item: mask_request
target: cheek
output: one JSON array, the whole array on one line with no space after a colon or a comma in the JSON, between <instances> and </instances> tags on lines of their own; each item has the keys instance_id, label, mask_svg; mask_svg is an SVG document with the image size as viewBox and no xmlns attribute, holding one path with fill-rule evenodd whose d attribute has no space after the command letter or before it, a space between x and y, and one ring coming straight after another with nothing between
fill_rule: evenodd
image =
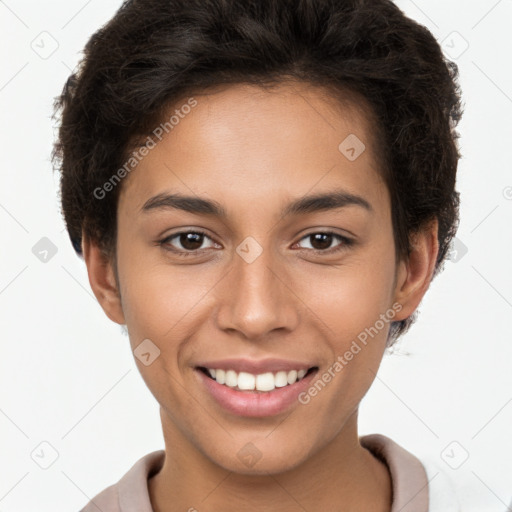
<instances>
[{"instance_id":1,"label":"cheek","mask_svg":"<svg viewBox=\"0 0 512 512\"><path fill-rule=\"evenodd\" d=\"M373 381L383 355L390 326L395 313L390 302L393 290L394 271L393 260L384 258L375 253L357 260L353 259L343 267L338 267L328 279L317 276L316 282L317 286L310 286L308 306L321 321L316 322L318 326L328 326L326 333L330 348L330 361L326 361L331 373L324 378L333 384L328 384L332 394L325 404L334 410L343 411L357 405Z\"/></svg>"},{"instance_id":2,"label":"cheek","mask_svg":"<svg viewBox=\"0 0 512 512\"><path fill-rule=\"evenodd\" d=\"M322 319L329 328L330 337L335 337L338 348L342 350L346 342L357 337L359 333L372 326L391 306L390 301L393 290L394 269L391 263L377 258L367 262L351 260L349 264L341 266L333 270L331 274L325 272L307 280L307 306L318 316Z\"/></svg>"},{"instance_id":3,"label":"cheek","mask_svg":"<svg viewBox=\"0 0 512 512\"><path fill-rule=\"evenodd\" d=\"M331 397L332 409L340 411L356 407L373 382L383 356L390 326L395 314L391 301L393 291L394 269L394 260L374 257L371 264L362 264L353 272L347 272L339 289L330 299L329 316L326 320L336 334L331 339L331 344L334 354L333 360L338 362L333 371L339 387L344 392L334 393Z\"/></svg>"},{"instance_id":4,"label":"cheek","mask_svg":"<svg viewBox=\"0 0 512 512\"><path fill-rule=\"evenodd\" d=\"M170 403L177 415L186 413L180 409L180 393L175 391L183 388L182 375L178 367L180 356L191 334L190 324L193 320L194 306L204 293L197 280L185 279L184 273L172 272L166 264L153 265L146 259L129 257L119 259L119 273L123 284L122 293L124 314L129 334L129 338L135 361L140 373L148 388L159 403ZM149 357L144 361L143 353L149 353ZM169 385L172 381L177 385Z\"/></svg>"},{"instance_id":5,"label":"cheek","mask_svg":"<svg viewBox=\"0 0 512 512\"><path fill-rule=\"evenodd\" d=\"M162 350L177 350L177 345L173 341L186 340L189 335L190 325L202 309L201 304L208 292L214 286L216 279L206 270L191 270L190 266L176 266L172 268L164 262L155 263L148 259L127 257L119 259L119 268L120 278L123 284L122 293L124 314L132 345L136 345L146 338L153 339Z\"/></svg>"}]
</instances>

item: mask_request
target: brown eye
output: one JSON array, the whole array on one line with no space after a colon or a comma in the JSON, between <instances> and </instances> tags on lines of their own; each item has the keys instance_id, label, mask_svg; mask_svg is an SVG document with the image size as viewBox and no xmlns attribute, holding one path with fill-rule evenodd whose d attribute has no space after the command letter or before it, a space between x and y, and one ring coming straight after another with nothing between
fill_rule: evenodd
<instances>
[{"instance_id":1,"label":"brown eye","mask_svg":"<svg viewBox=\"0 0 512 512\"><path fill-rule=\"evenodd\" d=\"M320 252L332 252L343 249L353 244L353 240L333 232L317 232L315 233L311 233L302 238L302 240L310 240L310 247L305 247ZM336 239L342 242L333 247L330 247Z\"/></svg>"},{"instance_id":2,"label":"brown eye","mask_svg":"<svg viewBox=\"0 0 512 512\"><path fill-rule=\"evenodd\" d=\"M324 250L329 248L332 242L333 238L332 234L317 233L312 235L309 235L312 242L312 247L315 249Z\"/></svg>"},{"instance_id":3,"label":"brown eye","mask_svg":"<svg viewBox=\"0 0 512 512\"><path fill-rule=\"evenodd\" d=\"M203 242L204 235L199 233L191 232L189 233L183 233L179 235L179 241L183 247L187 250L196 250L200 248Z\"/></svg>"},{"instance_id":4,"label":"brown eye","mask_svg":"<svg viewBox=\"0 0 512 512\"><path fill-rule=\"evenodd\" d=\"M160 243L166 250L174 252L178 254L187 255L193 255L194 253L204 249L203 245L206 239L211 240L211 238L204 233L199 231L181 231L183 232L176 233L164 239ZM209 247L213 247L213 240Z\"/></svg>"}]
</instances>

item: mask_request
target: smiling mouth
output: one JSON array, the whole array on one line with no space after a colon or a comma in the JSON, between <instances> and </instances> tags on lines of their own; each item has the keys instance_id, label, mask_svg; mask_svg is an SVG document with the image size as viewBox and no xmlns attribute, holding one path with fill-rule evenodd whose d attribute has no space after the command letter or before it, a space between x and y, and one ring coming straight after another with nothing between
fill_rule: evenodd
<instances>
[{"instance_id":1,"label":"smiling mouth","mask_svg":"<svg viewBox=\"0 0 512 512\"><path fill-rule=\"evenodd\" d=\"M267 393L277 388L284 388L293 385L319 369L316 365L306 370L305 369L273 372L267 372L259 374L254 374L246 372L237 372L233 370L214 369L203 367L196 367L210 379L216 381L217 383L237 391L244 391L250 393Z\"/></svg>"}]
</instances>

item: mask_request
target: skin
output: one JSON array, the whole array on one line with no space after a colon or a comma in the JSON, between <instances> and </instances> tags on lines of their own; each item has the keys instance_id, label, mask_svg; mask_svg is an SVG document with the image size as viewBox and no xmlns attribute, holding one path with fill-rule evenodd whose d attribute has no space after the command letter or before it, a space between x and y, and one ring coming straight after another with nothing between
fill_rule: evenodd
<instances>
[{"instance_id":1,"label":"skin","mask_svg":"<svg viewBox=\"0 0 512 512\"><path fill-rule=\"evenodd\" d=\"M159 404L167 457L161 470L148 481L153 510L161 512L188 511L192 506L200 512L261 510L278 512L329 510L390 512L391 482L387 468L360 444L357 431L358 406L374 379L384 353L390 322L306 405L296 404L284 414L261 418L236 417L220 408L206 392L193 367L199 360L238 357L258 359L273 357L311 362L323 373L349 348L353 340L395 304L402 305L394 320L402 320L414 312L429 286L438 250L436 221L415 235L412 255L405 261L395 261L389 193L378 172L378 156L372 151L371 126L360 109L339 104L328 92L311 85L284 83L271 91L248 85L234 85L193 96L199 102L124 179L118 203L117 274L94 242L84 238L83 247L91 287L109 319L128 328L132 350L148 337L160 350L160 355L147 367L134 358L145 382ZM374 212L355 206L282 217L281 209L296 198L340 188L367 199ZM150 197L163 192L177 192L217 201L228 211L225 219L168 208L144 213L139 210ZM164 247L187 252L179 237L158 243L178 231L207 231L194 256L180 258ZM355 161L349 161L337 148L351 132L366 144L366 149ZM237 246L249 235L261 245L262 254L249 264L236 253ZM333 253L343 242L335 237L323 246L307 235L329 230L350 238L356 243ZM254 467L246 467L236 453L251 441L262 455Z\"/></svg>"}]
</instances>

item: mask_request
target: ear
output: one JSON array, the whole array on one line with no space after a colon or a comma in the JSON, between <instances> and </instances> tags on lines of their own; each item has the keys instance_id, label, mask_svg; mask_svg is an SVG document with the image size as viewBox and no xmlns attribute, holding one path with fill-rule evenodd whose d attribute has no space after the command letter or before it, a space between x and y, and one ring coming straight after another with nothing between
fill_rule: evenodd
<instances>
[{"instance_id":1,"label":"ear","mask_svg":"<svg viewBox=\"0 0 512 512\"><path fill-rule=\"evenodd\" d=\"M395 318L395 320L402 320L407 318L412 315L420 303L430 284L434 270L439 249L438 236L438 220L436 218L419 231L412 236L411 244L412 248L411 253L406 261L400 261L397 273L397 277L395 289L395 301L401 304L402 308Z\"/></svg>"},{"instance_id":2,"label":"ear","mask_svg":"<svg viewBox=\"0 0 512 512\"><path fill-rule=\"evenodd\" d=\"M97 299L108 318L114 322L120 324L125 324L124 314L122 307L120 291L119 291L113 267L111 262L104 252L93 242L92 242L84 235L82 239L82 251L87 268L90 285Z\"/></svg>"}]
</instances>

